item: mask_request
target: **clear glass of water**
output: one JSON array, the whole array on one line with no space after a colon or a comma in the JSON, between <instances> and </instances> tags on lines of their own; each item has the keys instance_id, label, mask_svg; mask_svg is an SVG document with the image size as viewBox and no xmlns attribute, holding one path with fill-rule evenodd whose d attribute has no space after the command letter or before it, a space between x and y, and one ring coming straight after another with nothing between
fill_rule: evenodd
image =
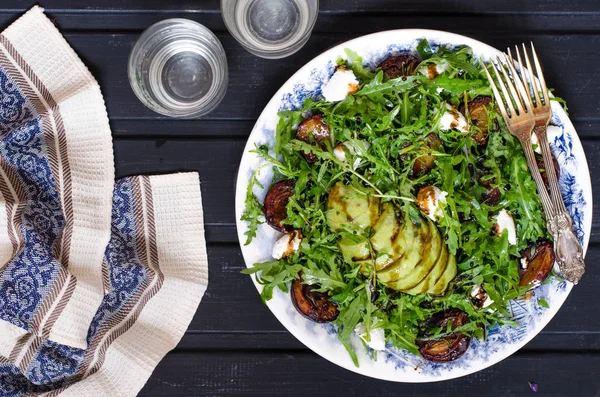
<instances>
[{"instance_id":1,"label":"clear glass of water","mask_svg":"<svg viewBox=\"0 0 600 397\"><path fill-rule=\"evenodd\" d=\"M298 51L308 40L317 18L319 7L319 0L221 0L221 10L223 19L229 31L234 37L246 50L260 57L273 59L286 57Z\"/></svg>"},{"instance_id":2,"label":"clear glass of water","mask_svg":"<svg viewBox=\"0 0 600 397\"><path fill-rule=\"evenodd\" d=\"M203 25L187 19L167 19L153 25L143 32L130 54L128 66L128 76L133 91L143 104L158 113L173 117L197 117L207 114L215 108L223 98L227 89L228 77L227 61L223 47L215 35Z\"/></svg>"}]
</instances>

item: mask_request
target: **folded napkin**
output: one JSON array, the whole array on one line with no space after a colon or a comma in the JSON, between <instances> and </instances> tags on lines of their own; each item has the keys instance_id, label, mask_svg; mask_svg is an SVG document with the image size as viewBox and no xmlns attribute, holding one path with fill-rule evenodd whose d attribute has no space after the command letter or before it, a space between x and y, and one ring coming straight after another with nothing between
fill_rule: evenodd
<instances>
[{"instance_id":1,"label":"folded napkin","mask_svg":"<svg viewBox=\"0 0 600 397\"><path fill-rule=\"evenodd\" d=\"M138 393L162 357L178 343L191 321L208 283L208 269L204 236L200 184L197 173L128 177L115 182L111 135L103 99L97 82L40 8L35 6L0 35L0 396L40 395L59 396L132 396Z\"/></svg>"}]
</instances>

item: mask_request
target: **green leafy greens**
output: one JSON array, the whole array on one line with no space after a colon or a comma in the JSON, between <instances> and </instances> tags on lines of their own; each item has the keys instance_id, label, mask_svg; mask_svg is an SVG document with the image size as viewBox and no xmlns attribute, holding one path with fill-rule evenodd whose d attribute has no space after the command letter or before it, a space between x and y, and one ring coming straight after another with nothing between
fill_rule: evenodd
<instances>
[{"instance_id":1,"label":"green leafy greens","mask_svg":"<svg viewBox=\"0 0 600 397\"><path fill-rule=\"evenodd\" d=\"M353 50L345 50L349 60L339 60L361 80L360 90L337 104L309 98L299 110L281 112L273 148L255 148L257 153L274 167L274 181L293 178L296 182L293 196L289 201L285 223L301 230L303 239L298 251L285 258L255 265L243 273L254 274L263 286L262 299L271 299L275 287L287 292L290 281L300 276L306 284L315 284L337 304L340 314L335 323L339 328L339 338L358 366L356 356L348 342L357 324L363 323L369 333L373 326L384 329L387 342L417 354L416 337L426 331L434 337L449 331L425 329L427 319L440 310L455 308L467 313L470 321L456 330L483 339L487 327L512 323L506 308L508 301L522 295L526 288L519 287L518 260L520 251L542 238L549 239L539 198L519 142L508 131L501 117L494 110L488 113L490 130L486 145L478 145L472 136L478 131L466 113L470 132L440 128L440 118L447 104L457 107L481 96L492 96L481 64L473 57L469 46L453 50L440 47L435 53L424 39L416 48L423 61L413 76L386 79L383 72L366 70L359 56ZM414 220L422 216L415 202L419 187L432 184L449 193L437 225L450 251L456 255L459 273L444 296L419 295L413 296L392 290L378 281L372 268L366 274L344 260L338 246L339 237L368 240L369 230L346 230L339 235L330 231L326 217L328 192L338 180L351 186L357 194L376 195L383 202L390 202ZM295 140L295 129L307 114L320 114L331 130L331 140L321 146ZM248 243L255 237L258 225L264 220L253 188L260 185L255 175L251 180L246 197L246 211L241 219L249 222ZM506 231L499 237L492 233L496 215L505 208L515 220L518 243L509 245ZM494 303L485 310L475 308L470 297L471 290L481 284ZM416 159L424 155L433 155L436 163L431 172L414 176L411 172ZM483 169L487 184L500 190L501 198L497 205L489 205L484 198L487 188L478 183ZM417 71L431 63L446 64L449 68L431 80ZM431 148L426 143L426 136L435 131L444 145L440 148ZM333 155L332 149L343 142L347 161L341 161ZM318 160L310 165L303 154L312 152Z\"/></svg>"}]
</instances>

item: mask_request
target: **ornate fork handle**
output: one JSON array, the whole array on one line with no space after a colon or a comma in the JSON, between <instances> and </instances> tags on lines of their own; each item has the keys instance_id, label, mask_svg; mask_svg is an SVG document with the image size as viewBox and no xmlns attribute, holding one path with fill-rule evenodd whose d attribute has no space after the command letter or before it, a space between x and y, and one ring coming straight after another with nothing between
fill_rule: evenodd
<instances>
[{"instance_id":1,"label":"ornate fork handle","mask_svg":"<svg viewBox=\"0 0 600 397\"><path fill-rule=\"evenodd\" d=\"M549 232L553 236L556 259L561 272L566 279L576 285L585 272L585 264L583 258L583 249L578 239L575 235L572 229L572 220L564 204L560 190L556 173L554 167L547 136L547 127L544 125L536 126L534 130L541 148L544 160L545 172L548 177L554 213L551 215L547 213L547 224Z\"/></svg>"}]
</instances>

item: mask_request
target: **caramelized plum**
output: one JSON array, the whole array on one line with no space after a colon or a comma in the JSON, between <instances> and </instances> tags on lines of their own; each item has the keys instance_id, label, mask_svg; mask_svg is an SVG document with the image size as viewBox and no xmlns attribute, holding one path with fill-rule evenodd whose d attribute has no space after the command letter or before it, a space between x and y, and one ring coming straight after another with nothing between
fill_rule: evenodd
<instances>
[{"instance_id":1,"label":"caramelized plum","mask_svg":"<svg viewBox=\"0 0 600 397\"><path fill-rule=\"evenodd\" d=\"M321 115L316 114L304 120L298 125L296 133L296 139L308 143L316 142L321 148L325 148L325 143L330 137L330 128L322 119ZM310 163L314 163L317 159L315 155L311 153L304 153L306 160Z\"/></svg>"},{"instance_id":2,"label":"caramelized plum","mask_svg":"<svg viewBox=\"0 0 600 397\"><path fill-rule=\"evenodd\" d=\"M553 249L552 243L543 240L534 247L529 247L521 252L521 265L525 264L526 268L522 269L523 266L520 267L520 286L526 286L531 285L532 289L538 286L547 278L553 267L555 262L555 255Z\"/></svg>"},{"instance_id":3,"label":"caramelized plum","mask_svg":"<svg viewBox=\"0 0 600 397\"><path fill-rule=\"evenodd\" d=\"M328 294L312 291L318 288L318 286L304 284L301 279L296 279L292 282L291 291L291 297L294 307L305 317L311 320L319 323L330 322L338 318L339 312L336 305L329 300Z\"/></svg>"},{"instance_id":4,"label":"caramelized plum","mask_svg":"<svg viewBox=\"0 0 600 397\"><path fill-rule=\"evenodd\" d=\"M430 154L426 154L417 158L414 163L411 176L416 177L420 176L430 171L434 167L435 163L435 156ZM425 137L424 146L426 148L436 150L440 149L442 145L442 142L438 136L434 133L430 133Z\"/></svg>"},{"instance_id":5,"label":"caramelized plum","mask_svg":"<svg viewBox=\"0 0 600 397\"><path fill-rule=\"evenodd\" d=\"M473 134L473 139L480 145L485 145L487 142L487 136L489 131L488 124L489 121L487 113L491 105L492 98L483 96L479 97L468 103L468 110L471 121L477 129ZM464 105L459 110L463 115L465 112Z\"/></svg>"},{"instance_id":6,"label":"caramelized plum","mask_svg":"<svg viewBox=\"0 0 600 397\"><path fill-rule=\"evenodd\" d=\"M488 188L488 189L483 195L484 202L488 205L493 206L497 206L501 199L501 193L499 189L497 188Z\"/></svg>"},{"instance_id":7,"label":"caramelized plum","mask_svg":"<svg viewBox=\"0 0 600 397\"><path fill-rule=\"evenodd\" d=\"M446 362L453 361L461 357L467 351L471 338L467 335L453 333L449 335L434 339L419 339L416 341L419 351L424 358L430 361L437 362ZM452 329L463 325L468 322L468 316L465 312L455 309L447 309L433 315L430 320L433 326L445 329L450 320Z\"/></svg>"},{"instance_id":8,"label":"caramelized plum","mask_svg":"<svg viewBox=\"0 0 600 397\"><path fill-rule=\"evenodd\" d=\"M293 194L295 185L295 181L291 180L282 180L273 185L265 196L264 205L264 212L267 223L275 229L281 232L290 231L294 229L289 225L285 225L281 222L287 217L287 209L286 209L289 199Z\"/></svg>"},{"instance_id":9,"label":"caramelized plum","mask_svg":"<svg viewBox=\"0 0 600 397\"><path fill-rule=\"evenodd\" d=\"M409 54L402 54L404 55L394 56L390 57L381 62L377 67L382 69L387 78L392 79L403 76L407 76L412 75L415 71L417 67L421 62L421 59L416 56Z\"/></svg>"}]
</instances>

